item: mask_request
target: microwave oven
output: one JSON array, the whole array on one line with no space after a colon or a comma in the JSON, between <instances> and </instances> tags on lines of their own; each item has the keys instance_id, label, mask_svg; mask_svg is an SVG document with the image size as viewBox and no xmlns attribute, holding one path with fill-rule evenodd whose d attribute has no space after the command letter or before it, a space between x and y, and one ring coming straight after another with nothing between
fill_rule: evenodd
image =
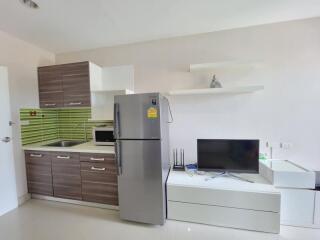
<instances>
[{"instance_id":1,"label":"microwave oven","mask_svg":"<svg viewBox=\"0 0 320 240\"><path fill-rule=\"evenodd\" d=\"M95 145L109 146L113 146L115 141L114 136L114 128L112 127L94 127L93 130L93 141Z\"/></svg>"}]
</instances>

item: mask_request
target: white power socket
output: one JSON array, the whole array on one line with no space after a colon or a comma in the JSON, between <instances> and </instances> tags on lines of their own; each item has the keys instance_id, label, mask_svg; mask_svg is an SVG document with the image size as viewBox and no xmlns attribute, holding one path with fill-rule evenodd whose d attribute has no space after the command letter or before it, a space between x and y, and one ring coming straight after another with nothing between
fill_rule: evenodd
<instances>
[{"instance_id":1,"label":"white power socket","mask_svg":"<svg viewBox=\"0 0 320 240\"><path fill-rule=\"evenodd\" d=\"M292 147L292 143L286 142L281 142L280 144L280 148L287 150L291 149Z\"/></svg>"}]
</instances>

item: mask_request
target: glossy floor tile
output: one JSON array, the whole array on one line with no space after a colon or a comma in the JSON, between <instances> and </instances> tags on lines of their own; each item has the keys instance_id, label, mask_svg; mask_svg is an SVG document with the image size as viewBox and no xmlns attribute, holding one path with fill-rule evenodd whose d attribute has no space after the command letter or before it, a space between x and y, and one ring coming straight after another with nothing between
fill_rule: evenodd
<instances>
[{"instance_id":1,"label":"glossy floor tile","mask_svg":"<svg viewBox=\"0 0 320 240\"><path fill-rule=\"evenodd\" d=\"M240 239L251 240L275 240L320 240L320 230L316 229L311 229L282 226L280 235L225 228L182 222L168 220L164 226L152 226L141 224L127 222L119 220L118 212L116 211L86 207L62 203L51 202L42 200L30 200L19 208L1 217L0 218L0 240L88 240L101 239L118 240L123 239L156 240L160 239L173 240L188 240L192 239L211 240L235 240Z\"/></svg>"}]
</instances>

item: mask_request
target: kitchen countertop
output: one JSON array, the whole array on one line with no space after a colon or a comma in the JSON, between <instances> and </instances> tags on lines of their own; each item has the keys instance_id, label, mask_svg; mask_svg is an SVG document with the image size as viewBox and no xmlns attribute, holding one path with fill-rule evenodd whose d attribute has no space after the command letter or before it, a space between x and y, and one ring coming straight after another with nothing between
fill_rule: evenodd
<instances>
[{"instance_id":1,"label":"kitchen countertop","mask_svg":"<svg viewBox=\"0 0 320 240\"><path fill-rule=\"evenodd\" d=\"M25 145L21 148L24 150L35 151L43 151L64 152L70 152L91 153L96 153L113 154L115 153L114 148L114 146L98 146L94 145L92 141L80 144L70 147L58 147L44 146L44 145L59 141L61 140L59 139L58 139L50 141L31 144Z\"/></svg>"}]
</instances>

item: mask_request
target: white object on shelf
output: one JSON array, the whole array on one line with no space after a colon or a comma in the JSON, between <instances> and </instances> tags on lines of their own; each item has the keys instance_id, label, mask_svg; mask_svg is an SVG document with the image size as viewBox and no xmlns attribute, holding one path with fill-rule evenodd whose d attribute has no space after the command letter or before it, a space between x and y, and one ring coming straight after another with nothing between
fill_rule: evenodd
<instances>
[{"instance_id":1,"label":"white object on shelf","mask_svg":"<svg viewBox=\"0 0 320 240\"><path fill-rule=\"evenodd\" d=\"M258 85L256 86L246 86L230 87L214 88L194 89L187 89L175 90L169 91L169 95L202 95L227 94L233 94L250 93L262 90L264 89L264 86Z\"/></svg>"},{"instance_id":2,"label":"white object on shelf","mask_svg":"<svg viewBox=\"0 0 320 240\"><path fill-rule=\"evenodd\" d=\"M100 121L113 120L113 112L114 96L119 95L132 94L134 89L134 67L131 65L118 66L110 67L104 67L102 68L94 64L90 63L90 78L91 100L91 106L92 112L90 121Z\"/></svg>"},{"instance_id":3,"label":"white object on shelf","mask_svg":"<svg viewBox=\"0 0 320 240\"><path fill-rule=\"evenodd\" d=\"M259 166L259 170L260 174L276 187L294 188L311 189L315 189L315 172L306 169L298 165L287 160L261 160Z\"/></svg>"},{"instance_id":4,"label":"white object on shelf","mask_svg":"<svg viewBox=\"0 0 320 240\"><path fill-rule=\"evenodd\" d=\"M171 171L167 183L168 218L170 219L200 223L228 227L275 233L279 233L280 225L280 192L271 185L266 182L262 177L257 174L240 174L241 177L255 181L255 183L250 183L229 178L219 178L206 181L209 176L203 175L198 175L190 176L184 172L179 172Z\"/></svg>"},{"instance_id":5,"label":"white object on shelf","mask_svg":"<svg viewBox=\"0 0 320 240\"><path fill-rule=\"evenodd\" d=\"M255 67L259 65L259 63L255 62L250 62L230 61L223 61L221 62L202 63L200 64L190 64L190 72L199 72L210 73L214 73L218 70L224 69L225 70L247 69L249 69Z\"/></svg>"}]
</instances>

